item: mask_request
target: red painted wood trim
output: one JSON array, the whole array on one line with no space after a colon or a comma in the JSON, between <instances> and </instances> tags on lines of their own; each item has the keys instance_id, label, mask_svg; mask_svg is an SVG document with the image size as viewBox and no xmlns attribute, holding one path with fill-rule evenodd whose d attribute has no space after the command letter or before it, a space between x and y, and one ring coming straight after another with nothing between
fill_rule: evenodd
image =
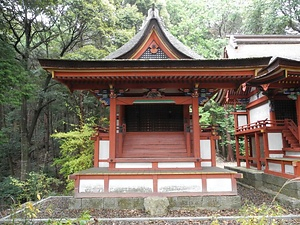
<instances>
[{"instance_id":1,"label":"red painted wood trim","mask_svg":"<svg viewBox=\"0 0 300 225\"><path fill-rule=\"evenodd\" d=\"M193 97L195 98L192 98L192 114L193 132L193 144L194 154L195 158L199 158L199 160L201 155L200 152L200 135L199 112L198 98L197 97ZM201 164L200 162L196 162L195 166L201 168Z\"/></svg>"},{"instance_id":2,"label":"red painted wood trim","mask_svg":"<svg viewBox=\"0 0 300 225\"><path fill-rule=\"evenodd\" d=\"M183 105L191 105L192 103L192 98L189 96L166 96L168 97L163 96L161 97L153 100L172 100L176 103L174 104ZM149 98L143 97L119 97L115 100L117 101L117 105L133 105L135 100L149 100Z\"/></svg>"},{"instance_id":3,"label":"red painted wood trim","mask_svg":"<svg viewBox=\"0 0 300 225\"><path fill-rule=\"evenodd\" d=\"M156 192L157 194L158 190L158 176L157 175L153 175L153 192Z\"/></svg>"},{"instance_id":4,"label":"red painted wood trim","mask_svg":"<svg viewBox=\"0 0 300 225\"><path fill-rule=\"evenodd\" d=\"M142 54L146 51L152 42L155 41L159 48L171 59L177 59L178 57L176 56L168 49L160 38L155 29L156 28L153 28L145 42L141 45L142 47L130 58L136 59L140 58Z\"/></svg>"},{"instance_id":5,"label":"red painted wood trim","mask_svg":"<svg viewBox=\"0 0 300 225\"><path fill-rule=\"evenodd\" d=\"M269 150L268 140L268 136L266 132L263 132L263 144L264 148L265 158L268 158L270 153Z\"/></svg>"},{"instance_id":6,"label":"red painted wood trim","mask_svg":"<svg viewBox=\"0 0 300 225\"><path fill-rule=\"evenodd\" d=\"M248 142L248 139L246 135L244 135L245 150L246 167L246 168L250 168L250 165L249 160L250 154Z\"/></svg>"},{"instance_id":7,"label":"red painted wood trim","mask_svg":"<svg viewBox=\"0 0 300 225\"><path fill-rule=\"evenodd\" d=\"M255 132L255 143L256 155L257 169L260 170L261 170L261 164L260 157L261 159L260 146L260 137L257 132L256 134Z\"/></svg>"},{"instance_id":8,"label":"red painted wood trim","mask_svg":"<svg viewBox=\"0 0 300 225\"><path fill-rule=\"evenodd\" d=\"M109 177L110 176L106 175L104 177L104 192L108 192L109 190Z\"/></svg>"},{"instance_id":9,"label":"red painted wood trim","mask_svg":"<svg viewBox=\"0 0 300 225\"><path fill-rule=\"evenodd\" d=\"M74 185L74 194L76 197L79 193L79 188L80 176L76 176L75 178Z\"/></svg>"},{"instance_id":10,"label":"red painted wood trim","mask_svg":"<svg viewBox=\"0 0 300 225\"><path fill-rule=\"evenodd\" d=\"M110 139L109 146L110 146L109 153L109 158L113 160L115 159L116 153L116 119L117 115L116 104L116 98L110 98L110 121L109 138ZM114 164L113 162L109 162L109 168L114 168Z\"/></svg>"},{"instance_id":11,"label":"red painted wood trim","mask_svg":"<svg viewBox=\"0 0 300 225\"><path fill-rule=\"evenodd\" d=\"M207 191L207 177L208 179L207 175L204 175L201 177L202 181L202 192L206 193Z\"/></svg>"},{"instance_id":12,"label":"red painted wood trim","mask_svg":"<svg viewBox=\"0 0 300 225\"><path fill-rule=\"evenodd\" d=\"M299 138L298 136L299 142L300 144L300 95L297 96L296 107L297 118L298 124L298 132Z\"/></svg>"},{"instance_id":13,"label":"red painted wood trim","mask_svg":"<svg viewBox=\"0 0 300 225\"><path fill-rule=\"evenodd\" d=\"M267 96L264 96L250 103L246 106L246 109L250 109L258 106L265 103L265 102L269 100Z\"/></svg>"},{"instance_id":14,"label":"red painted wood trim","mask_svg":"<svg viewBox=\"0 0 300 225\"><path fill-rule=\"evenodd\" d=\"M99 143L100 139L99 136L96 136L94 142L94 167L99 167L99 151L100 151L99 147Z\"/></svg>"},{"instance_id":15,"label":"red painted wood trim","mask_svg":"<svg viewBox=\"0 0 300 225\"><path fill-rule=\"evenodd\" d=\"M235 78L247 79L243 76L249 76L249 79L253 74L253 69L244 69L221 68L194 68L170 68L158 67L140 69L127 67L122 69L118 68L100 69L102 68L92 69L87 69L75 70L77 69L69 70L60 70L54 71L55 75L55 79L63 79L66 77L77 78L79 77L87 79L92 78L99 78L107 76L108 77L115 78L116 80L123 81L127 77L137 77L162 76L169 76L174 78L174 79L179 77L180 79L176 81L190 80L191 75L196 77L201 76L199 79L203 79L210 78L213 76L219 76L221 80L222 78L225 79L225 83L211 82L210 84L218 85L218 83L221 87L224 83L227 84L232 83L231 87L236 87L236 85L231 81ZM232 76L231 77L229 81L228 76Z\"/></svg>"},{"instance_id":16,"label":"red painted wood trim","mask_svg":"<svg viewBox=\"0 0 300 225\"><path fill-rule=\"evenodd\" d=\"M238 136L235 136L235 140L236 150L236 154L237 166L240 167L241 166L240 159L240 149L239 140Z\"/></svg>"},{"instance_id":17,"label":"red painted wood trim","mask_svg":"<svg viewBox=\"0 0 300 225\"><path fill-rule=\"evenodd\" d=\"M210 140L211 146L211 162L213 167L217 166L216 165L216 145L213 137L212 136Z\"/></svg>"}]
</instances>

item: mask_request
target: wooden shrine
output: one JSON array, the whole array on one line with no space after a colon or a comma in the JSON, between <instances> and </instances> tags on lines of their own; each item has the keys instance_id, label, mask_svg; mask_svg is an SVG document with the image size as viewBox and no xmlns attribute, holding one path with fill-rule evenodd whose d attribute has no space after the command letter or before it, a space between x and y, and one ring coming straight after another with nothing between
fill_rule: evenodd
<instances>
[{"instance_id":1,"label":"wooden shrine","mask_svg":"<svg viewBox=\"0 0 300 225\"><path fill-rule=\"evenodd\" d=\"M300 60L300 37L297 35L236 35L230 37L229 45L225 49L225 57L230 58L242 58L262 56L271 56L272 58L268 66L259 71L255 77L242 85L242 88L237 91L231 90L221 90L226 95L229 104L245 104L245 110L238 111L234 113L235 119L235 132L237 165L241 166L241 161L246 161L246 168L255 168L262 170L266 173L290 179L300 177Z\"/></svg>"},{"instance_id":2,"label":"wooden shrine","mask_svg":"<svg viewBox=\"0 0 300 225\"><path fill-rule=\"evenodd\" d=\"M216 167L215 141L219 138L216 130L212 127L199 124L199 106L204 104L221 89L235 90L256 76L259 70L267 66L271 57L260 57L245 59L233 59L205 60L180 42L165 29L156 9L149 9L149 15L140 31L126 44L103 60L93 61L80 61L41 59L40 63L43 68L51 72L54 79L64 84L71 90L89 90L98 98L110 107L110 124L108 132L99 131L93 136L94 144L94 167L71 175L70 178L75 180L75 197L138 196L149 196L153 195L170 196L233 195L237 194L236 178L241 178L240 174L232 171Z\"/></svg>"}]
</instances>

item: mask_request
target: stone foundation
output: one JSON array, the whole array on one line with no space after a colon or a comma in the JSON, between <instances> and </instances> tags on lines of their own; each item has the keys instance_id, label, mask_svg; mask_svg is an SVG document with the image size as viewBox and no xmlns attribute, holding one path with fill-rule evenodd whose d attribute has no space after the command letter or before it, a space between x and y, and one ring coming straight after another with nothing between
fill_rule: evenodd
<instances>
[{"instance_id":1,"label":"stone foundation","mask_svg":"<svg viewBox=\"0 0 300 225\"><path fill-rule=\"evenodd\" d=\"M239 173L243 174L243 178L237 178L237 182L253 187L264 192L266 192L274 196L279 192L282 187L289 179L284 178L277 176L266 174L262 171L254 169L248 169L244 167L233 167L225 166L225 168ZM300 177L299 180L292 182L288 183L281 191L279 195L277 196L277 200L292 207L300 207Z\"/></svg>"},{"instance_id":2,"label":"stone foundation","mask_svg":"<svg viewBox=\"0 0 300 225\"><path fill-rule=\"evenodd\" d=\"M236 209L241 207L241 200L240 196L191 196L189 197L168 197L169 204L168 209L172 210L177 209L208 209L213 210L232 209ZM97 209L139 209L144 210L144 198L140 197L124 198L113 197L101 198L74 198L70 197L68 204L69 209L88 209L92 208Z\"/></svg>"}]
</instances>

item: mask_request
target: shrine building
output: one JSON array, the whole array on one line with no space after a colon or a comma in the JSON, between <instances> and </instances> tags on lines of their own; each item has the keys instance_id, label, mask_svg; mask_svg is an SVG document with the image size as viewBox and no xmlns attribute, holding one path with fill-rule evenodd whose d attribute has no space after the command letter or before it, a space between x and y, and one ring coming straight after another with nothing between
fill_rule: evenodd
<instances>
[{"instance_id":1,"label":"shrine building","mask_svg":"<svg viewBox=\"0 0 300 225\"><path fill-rule=\"evenodd\" d=\"M246 100L248 111L236 112L236 140L243 138L246 144L246 156L238 155L238 166L241 160L245 160L248 168L255 164L259 168L266 166L269 171L277 170L277 160L268 159L274 154L284 154L279 146L274 147L269 141L268 155L261 156L260 143L268 137L277 138L282 134L280 128L292 126L299 143L299 120L300 104L299 95L295 95L294 106L297 112L292 115L297 119L294 123L268 110L266 105L251 112L254 106L260 106L273 101L272 109L278 105L287 104L288 95L285 89L290 93L294 93L293 88L299 88L299 84L289 85L290 81L299 81L299 66L299 62L280 58L272 61L272 55L241 58L231 58L228 50L224 59L210 60L204 59L184 45L167 31L162 22L156 9L150 9L148 17L140 31L126 44L103 59L95 61L87 61L40 59L40 63L44 69L51 72L54 79L65 85L71 90L87 90L95 94L98 99L106 103L110 110L109 129L106 133L100 129L92 138L94 142L94 167L69 176L75 181L75 197L80 198L88 197L133 196L209 196L213 195L226 196L237 196L237 178L241 178L241 174L227 169L216 167L216 141L219 137L214 127L199 123L199 106L203 106L212 96L217 96L219 103L228 98L233 104ZM269 132L249 131L257 121L269 129L276 117L276 128ZM286 137L286 142L282 144L282 148L291 149L291 145ZM288 155L300 157L294 150L290 150ZM264 116L260 110L267 110ZM249 148L250 143L257 148ZM293 170L288 166L288 171Z\"/></svg>"}]
</instances>

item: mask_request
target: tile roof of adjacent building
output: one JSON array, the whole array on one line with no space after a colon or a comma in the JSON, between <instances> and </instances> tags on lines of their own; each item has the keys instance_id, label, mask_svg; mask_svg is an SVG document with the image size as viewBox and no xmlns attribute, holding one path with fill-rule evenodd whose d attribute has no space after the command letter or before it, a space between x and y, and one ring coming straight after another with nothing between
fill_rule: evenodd
<instances>
[{"instance_id":1,"label":"tile roof of adjacent building","mask_svg":"<svg viewBox=\"0 0 300 225\"><path fill-rule=\"evenodd\" d=\"M229 58L239 58L266 57L271 57L275 58L280 57L289 59L300 60L300 35L230 35L229 38L229 42L225 49L225 54Z\"/></svg>"}]
</instances>

